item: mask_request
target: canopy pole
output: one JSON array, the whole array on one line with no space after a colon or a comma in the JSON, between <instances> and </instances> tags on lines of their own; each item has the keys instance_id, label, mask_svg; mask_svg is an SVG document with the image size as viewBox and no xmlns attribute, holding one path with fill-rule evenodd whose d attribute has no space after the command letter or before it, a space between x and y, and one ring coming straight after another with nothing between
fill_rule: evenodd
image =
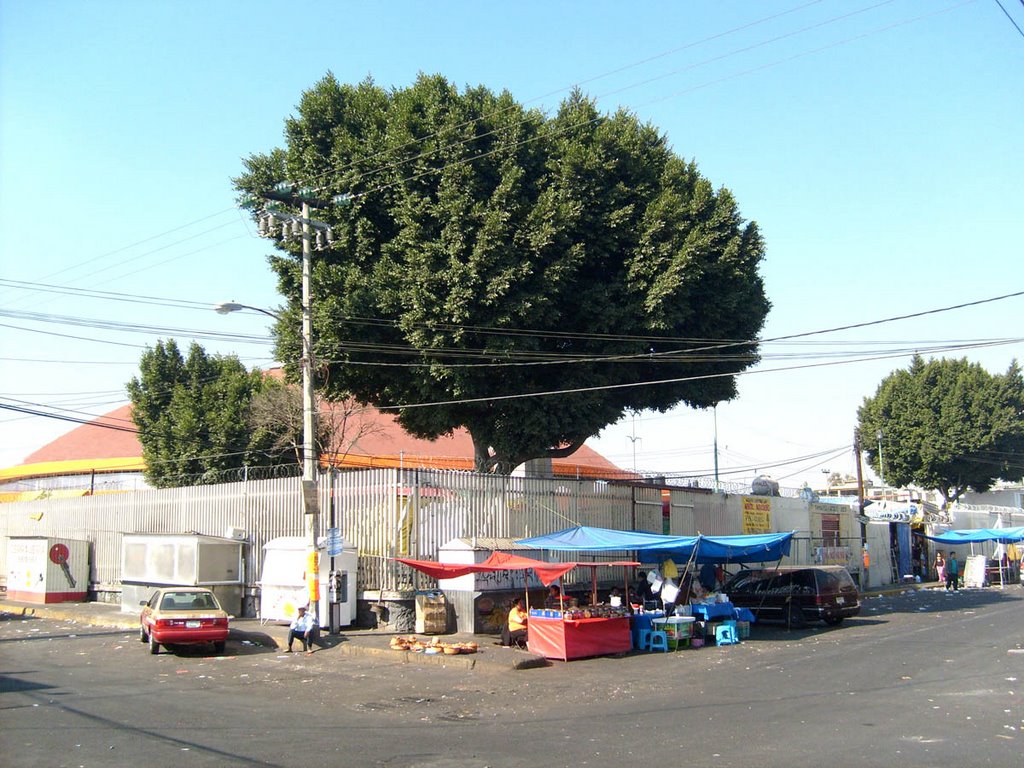
<instances>
[{"instance_id":1,"label":"canopy pole","mask_svg":"<svg viewBox=\"0 0 1024 768\"><path fill-rule=\"evenodd\" d=\"M590 569L592 574L591 585L591 605L597 605L597 590L596 567L592 565Z\"/></svg>"},{"instance_id":2,"label":"canopy pole","mask_svg":"<svg viewBox=\"0 0 1024 768\"><path fill-rule=\"evenodd\" d=\"M703 536L698 533L697 541L684 568L684 574L681 583L691 571L692 567L695 563L695 561ZM689 584L687 590L687 594L683 596L686 601L686 604L690 604L693 592L692 585L693 577L691 574Z\"/></svg>"}]
</instances>

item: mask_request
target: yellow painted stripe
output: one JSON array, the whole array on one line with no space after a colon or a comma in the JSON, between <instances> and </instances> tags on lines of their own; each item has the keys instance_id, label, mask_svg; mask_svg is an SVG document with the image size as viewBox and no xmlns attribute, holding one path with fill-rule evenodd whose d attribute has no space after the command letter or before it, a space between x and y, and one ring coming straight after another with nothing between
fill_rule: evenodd
<instances>
[{"instance_id":1,"label":"yellow painted stripe","mask_svg":"<svg viewBox=\"0 0 1024 768\"><path fill-rule=\"evenodd\" d=\"M0 481L6 481L39 477L74 474L86 474L92 472L142 471L145 467L144 460L140 457L124 457L125 458L89 459L45 462L21 465L0 470Z\"/></svg>"}]
</instances>

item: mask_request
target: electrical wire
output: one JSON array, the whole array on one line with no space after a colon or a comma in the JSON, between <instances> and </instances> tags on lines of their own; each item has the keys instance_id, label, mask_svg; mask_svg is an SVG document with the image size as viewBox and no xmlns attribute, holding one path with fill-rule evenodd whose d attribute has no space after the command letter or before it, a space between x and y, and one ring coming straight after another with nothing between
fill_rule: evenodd
<instances>
[{"instance_id":1,"label":"electrical wire","mask_svg":"<svg viewBox=\"0 0 1024 768\"><path fill-rule=\"evenodd\" d=\"M1024 31L1017 23L1002 4L1001 0L995 0L996 3L1002 11L1006 17L1022 37L1024 37ZM1022 0L1022 5L1024 5L1024 0Z\"/></svg>"}]
</instances>

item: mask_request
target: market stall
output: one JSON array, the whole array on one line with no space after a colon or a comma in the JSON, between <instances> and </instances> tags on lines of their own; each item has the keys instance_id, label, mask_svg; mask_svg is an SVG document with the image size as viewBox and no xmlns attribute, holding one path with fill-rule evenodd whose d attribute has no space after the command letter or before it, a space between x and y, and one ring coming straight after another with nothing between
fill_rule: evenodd
<instances>
[{"instance_id":1,"label":"market stall","mask_svg":"<svg viewBox=\"0 0 1024 768\"><path fill-rule=\"evenodd\" d=\"M680 647L686 633L695 633L703 640L705 636L714 640L716 627L722 622L749 626L754 617L750 611L733 606L724 595L711 595L700 598L691 597L690 586L693 566L732 563L760 563L779 560L789 554L793 532L728 536L670 536L644 532L624 531L583 526L578 526L546 535L518 540L518 544L538 549L575 552L605 552L632 551L642 563L661 564L672 560L674 577L654 576L664 605L681 615L676 622L662 610L655 613L637 613L632 616L632 637L635 647L640 647L639 639L644 629L663 629L674 641L669 647ZM674 563L685 563L679 574ZM685 583L685 591L678 588ZM679 578L678 584L671 578Z\"/></svg>"},{"instance_id":2,"label":"market stall","mask_svg":"<svg viewBox=\"0 0 1024 768\"><path fill-rule=\"evenodd\" d=\"M569 660L627 652L633 649L629 618L624 609L619 609L623 612L618 615L602 615L585 619L581 614L566 615L562 612L553 612L561 615L548 617L540 615L540 611L531 611L527 629L527 644L530 651L550 659Z\"/></svg>"},{"instance_id":3,"label":"market stall","mask_svg":"<svg viewBox=\"0 0 1024 768\"><path fill-rule=\"evenodd\" d=\"M591 567L592 605L580 607L562 598L558 609L529 609L529 619L527 623L527 646L530 651L551 659L569 660L625 652L633 648L627 607L597 604L596 568L610 566L635 566L640 564L634 561L592 562L546 562L502 552L495 552L482 563L470 564L455 564L400 558L395 560L437 579L457 578L471 573L532 569L544 585L549 586L576 567Z\"/></svg>"},{"instance_id":4,"label":"market stall","mask_svg":"<svg viewBox=\"0 0 1024 768\"><path fill-rule=\"evenodd\" d=\"M973 545L992 541L1002 549L1002 556L998 556L992 574L988 577L984 575L985 570L984 559L981 566L983 574L979 581L993 583L997 575L1001 587L1007 581L1006 568L1010 567L1011 562L1019 564L1019 559L1005 556L1009 547L1013 547L1012 551L1016 556L1018 544L1024 543L1024 526L1006 528L996 528L951 530L934 536L924 536L929 540L952 547L969 545L973 554ZM965 581L967 576L965 567Z\"/></svg>"}]
</instances>

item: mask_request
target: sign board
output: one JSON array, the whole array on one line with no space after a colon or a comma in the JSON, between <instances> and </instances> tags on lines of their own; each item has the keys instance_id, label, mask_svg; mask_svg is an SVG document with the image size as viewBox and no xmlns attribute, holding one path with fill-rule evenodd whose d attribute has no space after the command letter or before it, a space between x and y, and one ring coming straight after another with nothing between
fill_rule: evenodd
<instances>
[{"instance_id":1,"label":"sign board","mask_svg":"<svg viewBox=\"0 0 1024 768\"><path fill-rule=\"evenodd\" d=\"M302 489L305 514L310 515L318 514L319 508L318 485L316 481L312 480L302 479Z\"/></svg>"},{"instance_id":2,"label":"sign board","mask_svg":"<svg viewBox=\"0 0 1024 768\"><path fill-rule=\"evenodd\" d=\"M771 498L760 496L743 496L742 501L742 516L743 534L759 534L772 532L771 525Z\"/></svg>"},{"instance_id":3,"label":"sign board","mask_svg":"<svg viewBox=\"0 0 1024 768\"><path fill-rule=\"evenodd\" d=\"M849 547L843 546L832 546L830 547L816 547L814 550L814 560L815 564L828 565L837 565L846 566L850 563L851 557L851 551Z\"/></svg>"},{"instance_id":4,"label":"sign board","mask_svg":"<svg viewBox=\"0 0 1024 768\"><path fill-rule=\"evenodd\" d=\"M343 540L339 528L328 528L327 547L329 557L339 556L343 550Z\"/></svg>"}]
</instances>

